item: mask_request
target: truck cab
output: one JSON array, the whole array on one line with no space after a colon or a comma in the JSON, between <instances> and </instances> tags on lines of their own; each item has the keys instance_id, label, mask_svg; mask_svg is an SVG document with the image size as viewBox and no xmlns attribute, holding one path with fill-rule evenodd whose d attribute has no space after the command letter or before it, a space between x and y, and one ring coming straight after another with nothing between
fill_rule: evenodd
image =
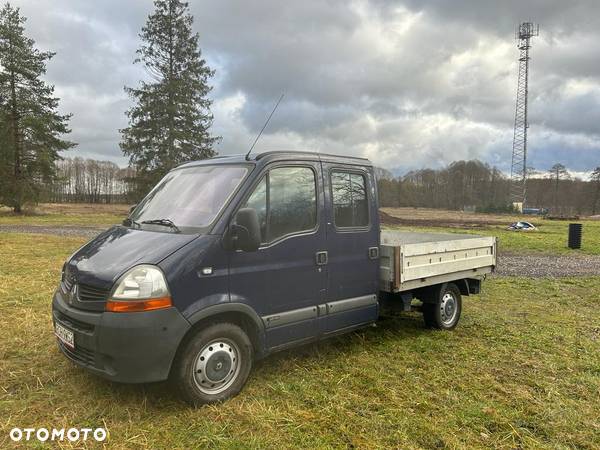
<instances>
[{"instance_id":1,"label":"truck cab","mask_svg":"<svg viewBox=\"0 0 600 450\"><path fill-rule=\"evenodd\" d=\"M225 400L241 391L255 360L269 353L359 328L377 321L380 307L400 297L408 308L414 292L422 294L428 304L438 305L446 291L455 293L454 308L460 308L460 294L467 293L484 271L465 284L440 283L447 291L413 284L410 292L388 282L391 274L387 263L385 288L381 290L380 235L376 181L371 163L366 159L305 152L267 152L248 158L241 156L219 157L182 165L168 173L132 211L123 224L110 228L76 251L64 264L61 280L52 302L54 327L60 351L72 361L101 376L115 381L133 383L159 381L170 378L189 402L195 405ZM427 308L430 324L435 325L436 306ZM455 326L461 310L456 318L447 328Z\"/></svg>"}]
</instances>

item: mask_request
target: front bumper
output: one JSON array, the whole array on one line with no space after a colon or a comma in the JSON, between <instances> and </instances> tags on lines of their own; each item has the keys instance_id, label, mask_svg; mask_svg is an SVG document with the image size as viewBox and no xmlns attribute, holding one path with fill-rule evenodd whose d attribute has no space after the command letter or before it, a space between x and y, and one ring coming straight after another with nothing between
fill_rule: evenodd
<instances>
[{"instance_id":1,"label":"front bumper","mask_svg":"<svg viewBox=\"0 0 600 450\"><path fill-rule=\"evenodd\" d=\"M140 383L160 381L167 379L177 349L183 337L190 327L189 323L174 307L153 311L128 313L92 312L76 309L68 305L59 289L54 295L52 304L53 322L58 322L74 332L75 348L71 349L59 341L58 345L63 354L77 364L98 375L113 381L128 383Z\"/></svg>"}]
</instances>

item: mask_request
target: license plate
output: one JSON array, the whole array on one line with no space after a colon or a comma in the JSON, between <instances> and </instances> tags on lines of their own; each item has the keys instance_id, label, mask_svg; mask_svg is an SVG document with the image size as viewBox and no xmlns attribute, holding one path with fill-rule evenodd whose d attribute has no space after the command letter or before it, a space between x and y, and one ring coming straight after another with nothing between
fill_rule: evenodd
<instances>
[{"instance_id":1,"label":"license plate","mask_svg":"<svg viewBox=\"0 0 600 450\"><path fill-rule=\"evenodd\" d=\"M58 323L55 323L55 334L60 341L67 346L71 348L75 348L74 341L74 333L70 330Z\"/></svg>"}]
</instances>

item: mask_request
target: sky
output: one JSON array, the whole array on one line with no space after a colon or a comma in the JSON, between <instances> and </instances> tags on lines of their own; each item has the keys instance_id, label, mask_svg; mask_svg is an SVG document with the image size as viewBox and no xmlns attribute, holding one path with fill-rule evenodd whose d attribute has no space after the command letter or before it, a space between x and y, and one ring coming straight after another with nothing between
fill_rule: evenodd
<instances>
[{"instance_id":1,"label":"sky","mask_svg":"<svg viewBox=\"0 0 600 450\"><path fill-rule=\"evenodd\" d=\"M286 95L255 150L305 150L364 156L397 175L423 167L439 168L455 160L477 158L510 173L516 89L518 50L513 36L518 22L533 21L540 24L540 36L533 40L531 52L529 114L529 166L543 172L558 161L574 172L583 174L600 165L600 3L596 0L507 0L503 1L471 0L303 0L299 2L226 0L191 0L190 6L204 59L216 72L212 85L213 134L223 137L216 150L221 154L245 154L282 92ZM120 130L128 124L124 113L132 104L122 87L135 86L147 76L142 66L132 64L140 43L138 34L153 6L150 0L11 0L27 18L26 31L40 49L57 52L48 64L46 80L54 85L62 113L72 113L70 138L79 144L65 155L114 161L124 167L128 162L119 149Z\"/></svg>"}]
</instances>

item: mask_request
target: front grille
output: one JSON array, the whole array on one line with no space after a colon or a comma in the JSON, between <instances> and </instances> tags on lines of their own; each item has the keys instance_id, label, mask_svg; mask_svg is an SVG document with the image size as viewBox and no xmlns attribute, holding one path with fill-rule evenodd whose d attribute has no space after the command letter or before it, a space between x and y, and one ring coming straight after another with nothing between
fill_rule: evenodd
<instances>
[{"instance_id":1,"label":"front grille","mask_svg":"<svg viewBox=\"0 0 600 450\"><path fill-rule=\"evenodd\" d=\"M88 301L105 301L109 294L109 290L97 288L86 284L79 283L78 290L79 300L83 302Z\"/></svg>"},{"instance_id":2,"label":"front grille","mask_svg":"<svg viewBox=\"0 0 600 450\"><path fill-rule=\"evenodd\" d=\"M67 346L59 340L58 342L61 349L68 357L82 364L90 366L95 366L95 352L80 346L76 345L74 349Z\"/></svg>"},{"instance_id":3,"label":"front grille","mask_svg":"<svg viewBox=\"0 0 600 450\"><path fill-rule=\"evenodd\" d=\"M109 290L100 288L87 284L81 283L77 283L77 278L67 267L64 273L61 281L62 285L62 291L66 294L74 293L74 288L77 287L77 300L84 302L102 302L106 300L110 292Z\"/></svg>"},{"instance_id":4,"label":"front grille","mask_svg":"<svg viewBox=\"0 0 600 450\"><path fill-rule=\"evenodd\" d=\"M94 329L94 325L83 322L70 317L56 310L55 314L58 321L62 324L68 328L78 332L87 333L93 333Z\"/></svg>"}]
</instances>

